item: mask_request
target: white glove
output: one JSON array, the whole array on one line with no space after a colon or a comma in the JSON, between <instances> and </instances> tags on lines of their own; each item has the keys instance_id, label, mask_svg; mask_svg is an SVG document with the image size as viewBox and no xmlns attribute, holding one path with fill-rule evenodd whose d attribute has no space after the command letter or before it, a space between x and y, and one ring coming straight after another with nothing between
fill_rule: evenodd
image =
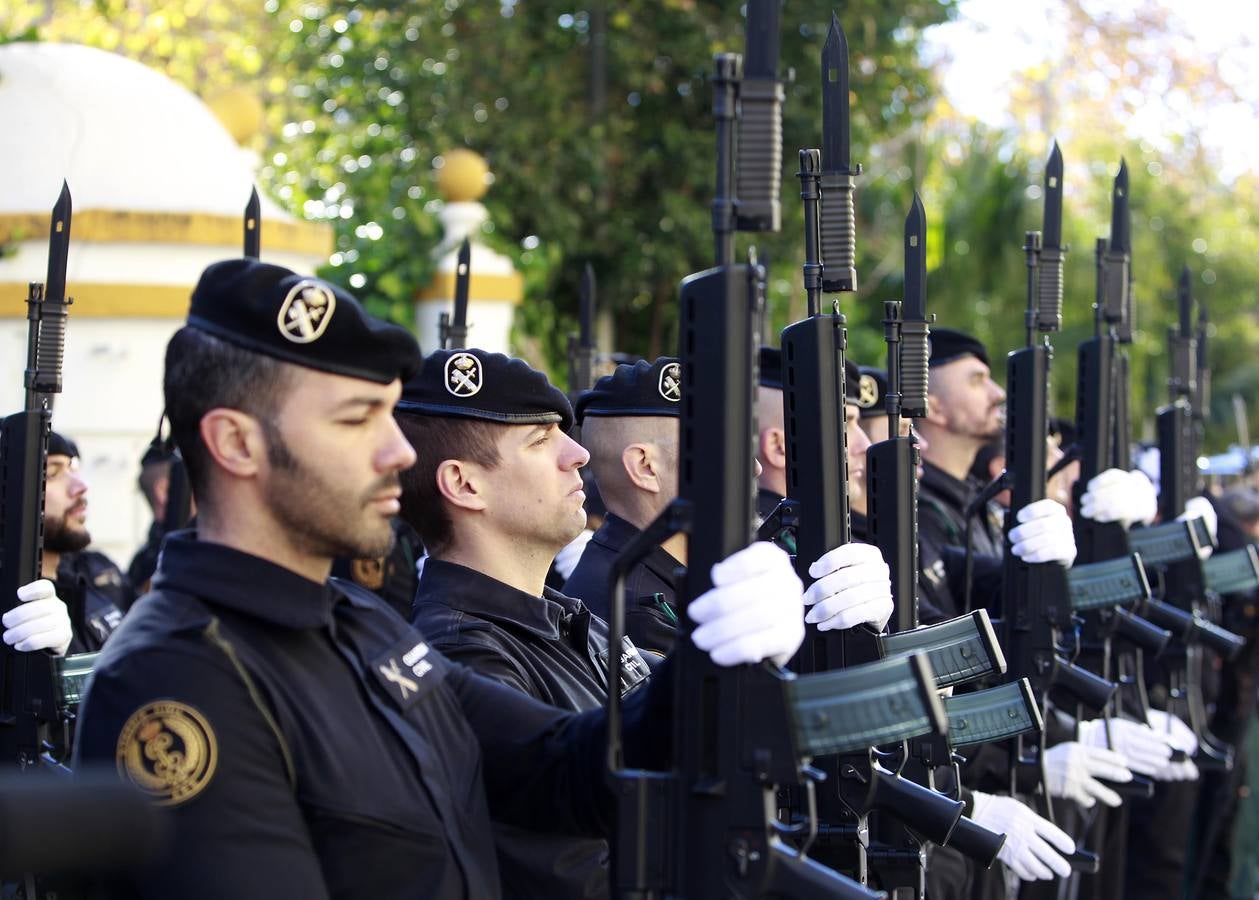
<instances>
[{"instance_id":1,"label":"white glove","mask_svg":"<svg viewBox=\"0 0 1259 900\"><path fill-rule=\"evenodd\" d=\"M2 636L5 643L20 651L51 650L56 657L65 655L73 636L70 619L66 605L57 597L53 583L46 579L41 579L18 588L17 596L21 604L7 612L0 619L5 629Z\"/></svg>"},{"instance_id":2,"label":"white glove","mask_svg":"<svg viewBox=\"0 0 1259 900\"><path fill-rule=\"evenodd\" d=\"M881 632L894 612L890 581L890 571L878 548L870 544L850 543L830 550L810 566L809 573L816 580L804 594L803 601L806 607L812 607L805 616L805 623L816 623L819 631L847 629L866 622Z\"/></svg>"},{"instance_id":3,"label":"white glove","mask_svg":"<svg viewBox=\"0 0 1259 900\"><path fill-rule=\"evenodd\" d=\"M1131 781L1133 776L1122 755L1113 751L1076 742L1064 742L1049 748L1045 754L1045 769L1050 795L1072 800L1087 809L1093 807L1098 800L1110 807L1119 807L1123 801L1118 793L1100 783L1098 778L1121 783Z\"/></svg>"},{"instance_id":4,"label":"white glove","mask_svg":"<svg viewBox=\"0 0 1259 900\"><path fill-rule=\"evenodd\" d=\"M726 666L770 660L781 666L794 655L804 638L802 585L786 553L768 542L756 542L711 567L711 577L714 587L687 605L687 613L697 626L690 637L697 648L708 652L714 663Z\"/></svg>"},{"instance_id":5,"label":"white glove","mask_svg":"<svg viewBox=\"0 0 1259 900\"><path fill-rule=\"evenodd\" d=\"M1123 755L1130 771L1153 777L1168 765L1172 752L1172 746L1150 727L1130 720L1113 718L1108 721L1112 749ZM1107 748L1106 720L1096 719L1080 722L1078 733L1080 742L1094 747Z\"/></svg>"},{"instance_id":6,"label":"white glove","mask_svg":"<svg viewBox=\"0 0 1259 900\"><path fill-rule=\"evenodd\" d=\"M998 853L998 858L1010 868L1019 878L1026 881L1049 880L1056 875L1065 878L1071 875L1070 865L1063 856L1075 852L1075 845L1070 836L1018 800L1011 797L974 792L973 821L989 830L1006 835L1006 842Z\"/></svg>"},{"instance_id":7,"label":"white glove","mask_svg":"<svg viewBox=\"0 0 1259 900\"><path fill-rule=\"evenodd\" d=\"M1154 779L1162 781L1174 781L1197 780L1200 774L1191 757L1198 752L1198 740L1192 729L1175 715L1156 709L1149 709L1148 720L1152 729L1175 750L1183 751L1186 755L1186 759L1180 762L1170 762L1153 774Z\"/></svg>"},{"instance_id":8,"label":"white glove","mask_svg":"<svg viewBox=\"0 0 1259 900\"><path fill-rule=\"evenodd\" d=\"M1198 517L1203 519L1210 534L1212 545L1217 542L1218 516L1214 508L1206 498L1201 496L1194 496L1187 500L1184 513L1177 517L1177 521L1188 521ZM1204 560L1210 557L1213 551L1213 546L1206 546L1199 549L1199 557Z\"/></svg>"},{"instance_id":9,"label":"white glove","mask_svg":"<svg viewBox=\"0 0 1259 900\"><path fill-rule=\"evenodd\" d=\"M1118 522L1126 529L1137 523L1148 524L1156 518L1158 510L1157 494L1149 478L1139 471L1129 471L1113 468L1100 473L1088 482L1087 490L1081 498L1080 515L1098 522Z\"/></svg>"},{"instance_id":10,"label":"white glove","mask_svg":"<svg viewBox=\"0 0 1259 900\"><path fill-rule=\"evenodd\" d=\"M570 577L577 565L586 547L593 535L593 531L589 529L583 529L572 541L559 551L554 560L553 564L558 573L566 580Z\"/></svg>"},{"instance_id":11,"label":"white glove","mask_svg":"<svg viewBox=\"0 0 1259 900\"><path fill-rule=\"evenodd\" d=\"M1071 519L1065 508L1054 500L1046 498L1029 504L1018 511L1016 519L1020 524L1011 530L1009 535L1013 553L1025 562L1034 563L1057 562L1069 567L1076 557L1076 547Z\"/></svg>"}]
</instances>

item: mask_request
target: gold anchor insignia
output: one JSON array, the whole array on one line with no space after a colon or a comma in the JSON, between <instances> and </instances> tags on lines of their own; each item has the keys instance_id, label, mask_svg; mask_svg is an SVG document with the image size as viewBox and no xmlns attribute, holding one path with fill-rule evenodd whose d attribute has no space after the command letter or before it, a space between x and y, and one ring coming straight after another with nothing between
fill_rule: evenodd
<instances>
[{"instance_id":1,"label":"gold anchor insignia","mask_svg":"<svg viewBox=\"0 0 1259 900\"><path fill-rule=\"evenodd\" d=\"M130 716L121 730L116 747L116 763L119 772L161 806L178 806L194 798L208 786L216 770L218 753L216 737L206 717L195 708L174 700L159 700L142 707Z\"/></svg>"},{"instance_id":2,"label":"gold anchor insignia","mask_svg":"<svg viewBox=\"0 0 1259 900\"><path fill-rule=\"evenodd\" d=\"M302 280L290 290L278 312L277 323L281 333L286 339L295 343L311 343L323 335L332 317L336 302L335 296L327 286L308 280Z\"/></svg>"}]
</instances>

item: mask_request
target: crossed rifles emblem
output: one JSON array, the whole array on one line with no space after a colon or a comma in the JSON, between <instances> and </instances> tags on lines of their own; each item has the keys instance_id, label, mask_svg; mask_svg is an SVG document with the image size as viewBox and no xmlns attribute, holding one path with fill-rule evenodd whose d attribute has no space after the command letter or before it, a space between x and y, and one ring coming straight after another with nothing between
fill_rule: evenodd
<instances>
[{"instance_id":1,"label":"crossed rifles emblem","mask_svg":"<svg viewBox=\"0 0 1259 900\"><path fill-rule=\"evenodd\" d=\"M664 399L673 402L680 402L681 396L681 378L680 365L676 363L669 363L661 370L659 382L659 392Z\"/></svg>"},{"instance_id":2,"label":"crossed rifles emblem","mask_svg":"<svg viewBox=\"0 0 1259 900\"><path fill-rule=\"evenodd\" d=\"M313 342L325 332L335 308L335 295L326 286L304 279L290 290L278 313L277 322L281 333L287 340L301 344Z\"/></svg>"},{"instance_id":3,"label":"crossed rifles emblem","mask_svg":"<svg viewBox=\"0 0 1259 900\"><path fill-rule=\"evenodd\" d=\"M479 359L470 353L458 353L451 356L446 363L446 378L445 385L448 392L457 397L463 398L470 397L478 393L482 386L482 370Z\"/></svg>"},{"instance_id":4,"label":"crossed rifles emblem","mask_svg":"<svg viewBox=\"0 0 1259 900\"><path fill-rule=\"evenodd\" d=\"M399 666L397 660L390 659L388 665L380 665L378 668L382 676L388 681L396 685L400 692L402 700L406 700L410 693L418 692L418 683L414 680L405 676Z\"/></svg>"}]
</instances>

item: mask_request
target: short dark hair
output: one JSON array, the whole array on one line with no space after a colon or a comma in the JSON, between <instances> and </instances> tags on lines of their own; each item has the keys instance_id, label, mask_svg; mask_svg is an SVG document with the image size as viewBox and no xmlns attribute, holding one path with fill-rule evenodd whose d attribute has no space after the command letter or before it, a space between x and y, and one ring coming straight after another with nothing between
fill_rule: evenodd
<instances>
[{"instance_id":1,"label":"short dark hair","mask_svg":"<svg viewBox=\"0 0 1259 900\"><path fill-rule=\"evenodd\" d=\"M401 517L417 531L429 552L440 552L451 543L453 523L436 484L436 473L442 462L449 460L470 461L488 469L494 469L501 461L497 445L500 436L510 426L478 419L430 416L396 412L395 417L403 434L416 451L415 465L400 474L402 492L401 503Z\"/></svg>"},{"instance_id":2,"label":"short dark hair","mask_svg":"<svg viewBox=\"0 0 1259 900\"><path fill-rule=\"evenodd\" d=\"M164 396L166 414L170 421L172 435L184 461L193 493L199 504L204 501L211 465L210 457L200 435L200 421L209 410L222 407L240 410L258 419L266 433L269 452L282 449L283 443L274 424L282 396L289 383L292 366L267 356L240 348L194 327L186 326L175 333L168 344L165 357Z\"/></svg>"}]
</instances>

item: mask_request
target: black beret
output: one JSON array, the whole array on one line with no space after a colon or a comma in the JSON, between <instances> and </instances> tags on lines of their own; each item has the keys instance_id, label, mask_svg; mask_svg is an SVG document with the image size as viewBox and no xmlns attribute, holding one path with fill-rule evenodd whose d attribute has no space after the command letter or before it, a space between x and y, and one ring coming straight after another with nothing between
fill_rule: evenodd
<instances>
[{"instance_id":1,"label":"black beret","mask_svg":"<svg viewBox=\"0 0 1259 900\"><path fill-rule=\"evenodd\" d=\"M869 418L885 414L886 407L887 379L886 371L877 367L859 366L860 374L857 395L857 404L860 409L861 418Z\"/></svg>"},{"instance_id":2,"label":"black beret","mask_svg":"<svg viewBox=\"0 0 1259 900\"><path fill-rule=\"evenodd\" d=\"M203 272L192 297L187 324L245 349L305 367L384 384L399 378L406 380L417 370L421 358L418 345L409 330L371 317L351 294L325 281L252 259L243 258L215 263Z\"/></svg>"},{"instance_id":3,"label":"black beret","mask_svg":"<svg viewBox=\"0 0 1259 900\"><path fill-rule=\"evenodd\" d=\"M777 348L762 346L759 351L759 383L761 387L783 390L783 381L782 352ZM856 403L859 393L860 372L853 361L845 357L845 401Z\"/></svg>"},{"instance_id":4,"label":"black beret","mask_svg":"<svg viewBox=\"0 0 1259 900\"><path fill-rule=\"evenodd\" d=\"M973 355L986 365L990 365L986 347L972 336L956 330L932 326L928 340L930 344L929 368L949 363L967 355Z\"/></svg>"},{"instance_id":5,"label":"black beret","mask_svg":"<svg viewBox=\"0 0 1259 900\"><path fill-rule=\"evenodd\" d=\"M780 349L763 345L759 350L759 383L761 387L783 390L782 365L782 354Z\"/></svg>"},{"instance_id":6,"label":"black beret","mask_svg":"<svg viewBox=\"0 0 1259 900\"><path fill-rule=\"evenodd\" d=\"M507 424L540 424L557 423L567 432L574 422L572 408L564 392L550 383L546 375L519 359L478 349L437 350L425 358L419 372L404 385L397 412L440 417L463 417Z\"/></svg>"},{"instance_id":7,"label":"black beret","mask_svg":"<svg viewBox=\"0 0 1259 900\"><path fill-rule=\"evenodd\" d=\"M48 455L62 455L75 458L80 456L79 449L73 440L54 431L50 431L48 450Z\"/></svg>"},{"instance_id":8,"label":"black beret","mask_svg":"<svg viewBox=\"0 0 1259 900\"><path fill-rule=\"evenodd\" d=\"M601 377L590 390L583 392L578 398L575 411L578 424L588 416L628 417L633 416L679 416L682 391L680 361L671 357L662 357L653 362L639 361L631 365L619 365L612 374Z\"/></svg>"}]
</instances>

